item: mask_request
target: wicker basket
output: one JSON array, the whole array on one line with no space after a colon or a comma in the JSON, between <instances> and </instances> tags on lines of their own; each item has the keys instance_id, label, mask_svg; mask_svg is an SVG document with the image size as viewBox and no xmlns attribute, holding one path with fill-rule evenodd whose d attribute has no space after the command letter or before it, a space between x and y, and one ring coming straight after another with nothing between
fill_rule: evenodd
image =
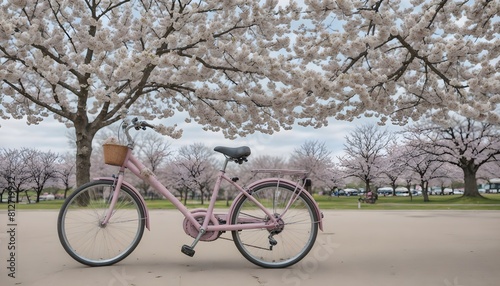
<instances>
[{"instance_id":1,"label":"wicker basket","mask_svg":"<svg viewBox=\"0 0 500 286\"><path fill-rule=\"evenodd\" d=\"M127 146L112 144L104 144L103 146L104 156L104 160L106 164L118 166L122 166L124 162L129 148Z\"/></svg>"}]
</instances>

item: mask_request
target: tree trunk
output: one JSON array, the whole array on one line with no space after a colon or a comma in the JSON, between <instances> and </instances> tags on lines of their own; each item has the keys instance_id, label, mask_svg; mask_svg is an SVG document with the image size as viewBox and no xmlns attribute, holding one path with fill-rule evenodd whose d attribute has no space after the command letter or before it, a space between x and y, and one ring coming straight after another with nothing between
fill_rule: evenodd
<instances>
[{"instance_id":1,"label":"tree trunk","mask_svg":"<svg viewBox=\"0 0 500 286\"><path fill-rule=\"evenodd\" d=\"M370 181L369 179L365 179L365 193L367 193L371 191L370 185Z\"/></svg>"},{"instance_id":2,"label":"tree trunk","mask_svg":"<svg viewBox=\"0 0 500 286\"><path fill-rule=\"evenodd\" d=\"M413 198L413 195L411 189L411 184L408 183L406 186L409 192L410 200L411 202Z\"/></svg>"},{"instance_id":3,"label":"tree trunk","mask_svg":"<svg viewBox=\"0 0 500 286\"><path fill-rule=\"evenodd\" d=\"M64 199L68 198L67 197L67 193L70 188L67 186L66 185L64 192Z\"/></svg>"},{"instance_id":4,"label":"tree trunk","mask_svg":"<svg viewBox=\"0 0 500 286\"><path fill-rule=\"evenodd\" d=\"M92 149L92 143L95 133L87 124L77 124L75 121L76 143L77 148L76 153L76 188L90 181L90 173Z\"/></svg>"},{"instance_id":5,"label":"tree trunk","mask_svg":"<svg viewBox=\"0 0 500 286\"><path fill-rule=\"evenodd\" d=\"M429 202L430 200L429 201L428 188L428 183L424 182L426 181L421 181L422 193L424 200L424 202Z\"/></svg>"},{"instance_id":6,"label":"tree trunk","mask_svg":"<svg viewBox=\"0 0 500 286\"><path fill-rule=\"evenodd\" d=\"M28 204L31 204L31 199L30 199L28 194L28 190L25 190L26 197L28 201ZM39 203L39 195L36 202L37 203Z\"/></svg>"},{"instance_id":7,"label":"tree trunk","mask_svg":"<svg viewBox=\"0 0 500 286\"><path fill-rule=\"evenodd\" d=\"M482 197L482 196L479 192L477 184L476 177L477 167L471 163L468 165L463 167L462 169L464 173L464 197Z\"/></svg>"}]
</instances>

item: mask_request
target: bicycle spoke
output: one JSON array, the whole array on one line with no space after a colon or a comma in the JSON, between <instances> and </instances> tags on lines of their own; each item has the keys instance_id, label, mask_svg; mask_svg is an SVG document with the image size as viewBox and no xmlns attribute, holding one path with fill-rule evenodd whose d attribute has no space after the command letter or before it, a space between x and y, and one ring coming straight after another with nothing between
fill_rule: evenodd
<instances>
[{"instance_id":1,"label":"bicycle spoke","mask_svg":"<svg viewBox=\"0 0 500 286\"><path fill-rule=\"evenodd\" d=\"M141 205L133 192L122 188L107 225L102 225L111 201L114 186L111 181L96 181L83 186L70 196L62 207L58 219L58 232L61 243L67 252L76 260L84 264L94 266L110 265L123 259L133 251L141 239L145 224L145 215Z\"/></svg>"},{"instance_id":2,"label":"bicycle spoke","mask_svg":"<svg viewBox=\"0 0 500 286\"><path fill-rule=\"evenodd\" d=\"M236 231L232 232L234 243L243 256L253 263L263 267L276 268L287 267L301 260L311 249L315 241L318 229L316 216L313 203L303 194L298 194L295 188L284 185L269 184L257 187L253 190L252 195L261 205L271 208L277 223L275 229L256 229ZM268 219L262 210L249 199L243 197L235 206L235 211L231 219L231 223L247 223L247 219L258 219L262 221ZM263 213L260 217L256 212Z\"/></svg>"}]
</instances>

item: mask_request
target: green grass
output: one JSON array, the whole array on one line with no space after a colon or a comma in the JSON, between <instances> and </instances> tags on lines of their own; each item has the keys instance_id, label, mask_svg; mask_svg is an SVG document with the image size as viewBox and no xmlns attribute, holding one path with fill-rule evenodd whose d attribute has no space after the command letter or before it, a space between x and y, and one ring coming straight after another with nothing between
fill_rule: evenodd
<instances>
[{"instance_id":1,"label":"green grass","mask_svg":"<svg viewBox=\"0 0 500 286\"><path fill-rule=\"evenodd\" d=\"M500 194L495 194L491 195L486 195L482 198L468 198L456 195L448 196L429 196L430 202L424 202L422 196L410 198L411 197L379 197L378 201L374 204L369 204L361 203L359 208L370 210L446 210L450 209L459 210L500 210ZM319 204L321 209L358 209L358 197L338 197L316 196L314 197Z\"/></svg>"},{"instance_id":2,"label":"green grass","mask_svg":"<svg viewBox=\"0 0 500 286\"><path fill-rule=\"evenodd\" d=\"M361 210L500 210L500 194L487 194L482 198L466 198L459 196L430 196L430 202L424 202L422 197L413 197L413 201L408 197L380 197L376 204L361 204ZM350 209L358 209L358 197L340 197L318 196L316 194L315 198L322 210L326 210L331 209L335 210ZM35 204L16 204L16 210L58 210L61 206L64 200L57 200L53 201L45 201ZM174 206L166 200L147 200L146 202L149 209L174 209ZM209 205L207 200L203 206L199 201L188 201L187 205L188 209L205 208ZM215 208L227 208L226 201L218 201ZM0 210L6 210L8 205L7 203L0 203Z\"/></svg>"}]
</instances>

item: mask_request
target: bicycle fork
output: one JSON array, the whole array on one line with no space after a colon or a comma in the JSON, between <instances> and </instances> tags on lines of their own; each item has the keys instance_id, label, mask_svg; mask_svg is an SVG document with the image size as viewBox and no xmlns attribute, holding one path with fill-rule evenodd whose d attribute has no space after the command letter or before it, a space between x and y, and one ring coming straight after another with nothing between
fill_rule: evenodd
<instances>
[{"instance_id":1,"label":"bicycle fork","mask_svg":"<svg viewBox=\"0 0 500 286\"><path fill-rule=\"evenodd\" d=\"M100 224L101 227L106 227L106 226L111 218L115 206L119 196L120 190L123 180L124 176L124 172L120 171L118 175L118 178L114 180L112 187L112 190L110 196L107 200L111 200L109 206L103 219L101 223Z\"/></svg>"}]
</instances>

